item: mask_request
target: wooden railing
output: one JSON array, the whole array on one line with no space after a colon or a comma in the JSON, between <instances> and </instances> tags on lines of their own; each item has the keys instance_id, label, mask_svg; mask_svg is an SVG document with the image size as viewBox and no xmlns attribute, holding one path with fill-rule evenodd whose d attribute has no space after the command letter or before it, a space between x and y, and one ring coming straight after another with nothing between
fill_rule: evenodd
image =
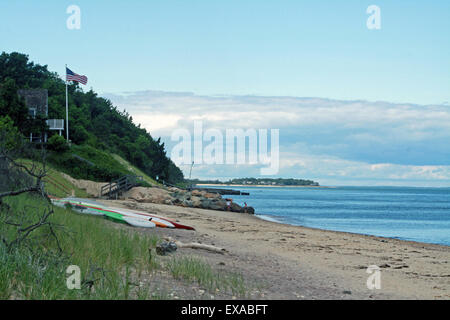
<instances>
[{"instance_id":1,"label":"wooden railing","mask_svg":"<svg viewBox=\"0 0 450 320\"><path fill-rule=\"evenodd\" d=\"M141 176L126 175L101 187L101 197L106 197L110 199L115 198L117 199L121 194L140 184L143 180L143 177Z\"/></svg>"}]
</instances>

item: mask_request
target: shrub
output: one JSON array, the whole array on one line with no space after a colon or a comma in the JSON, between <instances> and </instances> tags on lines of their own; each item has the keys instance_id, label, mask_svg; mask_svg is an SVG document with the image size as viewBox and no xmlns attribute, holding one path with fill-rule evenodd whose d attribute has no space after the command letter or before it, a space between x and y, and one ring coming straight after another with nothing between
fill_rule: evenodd
<instances>
[{"instance_id":1,"label":"shrub","mask_svg":"<svg viewBox=\"0 0 450 320\"><path fill-rule=\"evenodd\" d=\"M58 152L64 152L68 150L70 148L69 147L65 139L61 136L57 135L53 135L48 141L47 143L47 147L50 151L51 150Z\"/></svg>"}]
</instances>

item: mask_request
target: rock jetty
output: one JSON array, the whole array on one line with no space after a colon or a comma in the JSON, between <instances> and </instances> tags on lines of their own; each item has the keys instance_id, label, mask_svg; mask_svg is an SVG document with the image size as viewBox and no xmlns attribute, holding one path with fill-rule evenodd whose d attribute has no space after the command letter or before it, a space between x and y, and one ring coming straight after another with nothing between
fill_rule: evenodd
<instances>
[{"instance_id":1,"label":"rock jetty","mask_svg":"<svg viewBox=\"0 0 450 320\"><path fill-rule=\"evenodd\" d=\"M143 203L153 203L205 209L213 210L239 212L242 213L254 214L255 212L254 207L243 207L234 202L230 199L224 198L218 193L209 192L204 190L196 190L188 191L174 187L164 188L150 187L152 188L140 187L134 187L122 196L123 200L128 199Z\"/></svg>"}]
</instances>

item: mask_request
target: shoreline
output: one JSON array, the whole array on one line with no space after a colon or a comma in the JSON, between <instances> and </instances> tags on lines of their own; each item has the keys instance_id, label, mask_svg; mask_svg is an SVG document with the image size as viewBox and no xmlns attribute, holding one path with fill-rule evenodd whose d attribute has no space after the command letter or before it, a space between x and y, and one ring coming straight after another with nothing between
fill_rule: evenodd
<instances>
[{"instance_id":1,"label":"shoreline","mask_svg":"<svg viewBox=\"0 0 450 320\"><path fill-rule=\"evenodd\" d=\"M199 256L213 266L224 265L226 270L240 273L251 283L264 283L261 299L450 299L450 250L449 246L344 232L289 225L265 220L255 216L232 212L216 211L122 200L103 201L108 205L140 210L161 215L184 224L192 225L197 231L161 229L140 231L152 232L165 236L170 236L182 242L197 242L226 248L228 253L224 255L216 254L200 250L182 249L176 254ZM379 266L382 279L382 290L369 290L366 284L368 275L367 268L373 265Z\"/></svg>"},{"instance_id":2,"label":"shoreline","mask_svg":"<svg viewBox=\"0 0 450 320\"><path fill-rule=\"evenodd\" d=\"M282 225L288 225L286 226L296 227L313 230L320 231L337 233L351 235L368 237L373 238L377 238L381 240L394 240L417 245L422 246L435 246L442 247L450 249L450 245L427 242L416 241L404 239L396 237L390 237L359 233L346 231L332 230L306 226L280 222L278 221L265 219L258 216L262 215L255 214L254 217L261 220L271 223Z\"/></svg>"},{"instance_id":3,"label":"shoreline","mask_svg":"<svg viewBox=\"0 0 450 320\"><path fill-rule=\"evenodd\" d=\"M315 227L311 227L307 226L288 223L278 221L274 218L271 220L262 218L264 215L255 214L254 217L261 220L282 225L286 225L294 227L306 228L306 229L322 231L329 232L333 232L354 235L359 235L369 237L374 237L387 240L395 240L413 243L416 243L420 245L434 245L439 246L446 247L450 248L450 245L436 243L428 242L424 242L404 239L397 237L388 237L384 236L374 235L363 233L344 231L325 229Z\"/></svg>"}]
</instances>

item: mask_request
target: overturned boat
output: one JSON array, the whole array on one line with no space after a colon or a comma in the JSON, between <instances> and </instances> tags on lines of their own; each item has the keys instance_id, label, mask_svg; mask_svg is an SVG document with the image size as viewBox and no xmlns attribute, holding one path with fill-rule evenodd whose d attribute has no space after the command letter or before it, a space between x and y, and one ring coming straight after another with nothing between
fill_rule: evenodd
<instances>
[{"instance_id":1,"label":"overturned boat","mask_svg":"<svg viewBox=\"0 0 450 320\"><path fill-rule=\"evenodd\" d=\"M126 223L135 227L152 228L156 227L167 228L171 228L191 230L196 230L192 227L180 224L161 216L133 210L106 206L94 201L85 199L75 198L66 198L62 199L52 199L52 203L58 207L69 208L80 213L101 216L117 222Z\"/></svg>"}]
</instances>

